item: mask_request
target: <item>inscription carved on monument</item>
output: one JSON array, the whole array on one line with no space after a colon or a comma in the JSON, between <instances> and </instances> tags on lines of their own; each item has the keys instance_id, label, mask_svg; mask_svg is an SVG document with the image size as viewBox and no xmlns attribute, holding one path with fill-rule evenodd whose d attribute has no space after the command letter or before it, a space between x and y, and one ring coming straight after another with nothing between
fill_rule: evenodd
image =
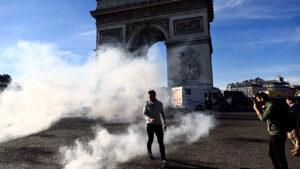
<instances>
[{"instance_id":1,"label":"inscription carved on monument","mask_svg":"<svg viewBox=\"0 0 300 169\"><path fill-rule=\"evenodd\" d=\"M100 41L101 43L105 43L110 42L108 43L122 42L122 30L121 28L117 28L117 29L106 30L100 31Z\"/></svg>"},{"instance_id":2,"label":"inscription carved on monument","mask_svg":"<svg viewBox=\"0 0 300 169\"><path fill-rule=\"evenodd\" d=\"M175 20L174 23L174 34L176 35L180 35L191 34L204 32L203 23L203 17L197 17L193 18L189 18L187 19Z\"/></svg>"},{"instance_id":3,"label":"inscription carved on monument","mask_svg":"<svg viewBox=\"0 0 300 169\"><path fill-rule=\"evenodd\" d=\"M199 80L201 75L201 64L200 53L199 53L194 50L190 48L187 48L183 53L182 51L180 55L181 63L181 69L180 73L183 79L183 82L185 82L189 80Z\"/></svg>"}]
</instances>

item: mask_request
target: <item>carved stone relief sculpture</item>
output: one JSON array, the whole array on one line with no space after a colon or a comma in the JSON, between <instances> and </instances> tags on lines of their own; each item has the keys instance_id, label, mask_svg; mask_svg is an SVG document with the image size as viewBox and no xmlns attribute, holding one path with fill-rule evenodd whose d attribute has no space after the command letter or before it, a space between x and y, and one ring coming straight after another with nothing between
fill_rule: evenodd
<instances>
[{"instance_id":1,"label":"carved stone relief sculpture","mask_svg":"<svg viewBox=\"0 0 300 169\"><path fill-rule=\"evenodd\" d=\"M200 53L199 53L194 50L190 48L187 48L183 53L182 51L180 55L181 63L181 69L180 73L183 79L183 83L184 82L191 80L199 80L201 75L201 64Z\"/></svg>"},{"instance_id":2,"label":"carved stone relief sculpture","mask_svg":"<svg viewBox=\"0 0 300 169\"><path fill-rule=\"evenodd\" d=\"M182 35L189 34L200 33L204 31L203 26L203 18L201 17L196 17L194 18L193 18L177 20L174 21L174 34L177 35Z\"/></svg>"},{"instance_id":3,"label":"carved stone relief sculpture","mask_svg":"<svg viewBox=\"0 0 300 169\"><path fill-rule=\"evenodd\" d=\"M100 31L100 41L101 43L105 43L110 42L108 43L122 42L122 30L121 28L117 28L117 29L106 30Z\"/></svg>"}]
</instances>

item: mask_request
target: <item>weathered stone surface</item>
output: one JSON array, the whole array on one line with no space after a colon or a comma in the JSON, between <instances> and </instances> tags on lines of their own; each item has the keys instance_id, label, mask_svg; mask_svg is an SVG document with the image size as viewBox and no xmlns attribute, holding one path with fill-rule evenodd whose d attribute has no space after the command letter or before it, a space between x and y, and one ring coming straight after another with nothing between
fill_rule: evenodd
<instances>
[{"instance_id":1,"label":"weathered stone surface","mask_svg":"<svg viewBox=\"0 0 300 169\"><path fill-rule=\"evenodd\" d=\"M164 1L151 1L143 3L128 3L121 1L112 5L108 6L105 8L100 8L102 3L98 1L98 8L91 12L92 16L96 18L98 23L101 24L116 22L121 22L126 20L131 21L129 20L140 18L154 16L170 14L181 12L197 10L202 9L207 9L208 17L210 22L212 22L214 17L213 6L212 0L175 0L177 1L169 0ZM120 5L122 4L128 4L126 5Z\"/></svg>"},{"instance_id":2,"label":"weathered stone surface","mask_svg":"<svg viewBox=\"0 0 300 169\"><path fill-rule=\"evenodd\" d=\"M102 9L113 8L127 5L131 5L143 2L149 2L149 0L97 0L97 5L98 9Z\"/></svg>"},{"instance_id":3,"label":"weathered stone surface","mask_svg":"<svg viewBox=\"0 0 300 169\"><path fill-rule=\"evenodd\" d=\"M211 57L211 53L209 45L206 41L192 42L191 43L182 45L180 43L179 45L169 44L167 48L168 56L168 86L179 86L184 85L182 86L196 85L201 87L207 89L211 88L213 84L212 73Z\"/></svg>"}]
</instances>

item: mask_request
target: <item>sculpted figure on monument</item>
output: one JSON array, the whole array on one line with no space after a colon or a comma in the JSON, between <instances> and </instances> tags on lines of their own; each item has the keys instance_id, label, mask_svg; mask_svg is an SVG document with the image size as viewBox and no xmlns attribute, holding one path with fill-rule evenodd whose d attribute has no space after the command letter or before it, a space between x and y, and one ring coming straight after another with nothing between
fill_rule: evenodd
<instances>
[{"instance_id":1,"label":"sculpted figure on monument","mask_svg":"<svg viewBox=\"0 0 300 169\"><path fill-rule=\"evenodd\" d=\"M198 80L200 79L201 69L201 60L199 56L200 54L194 50L190 48L187 48L183 53L182 51L180 56L181 60L181 69L180 74L182 75L184 83L185 82L189 80Z\"/></svg>"}]
</instances>

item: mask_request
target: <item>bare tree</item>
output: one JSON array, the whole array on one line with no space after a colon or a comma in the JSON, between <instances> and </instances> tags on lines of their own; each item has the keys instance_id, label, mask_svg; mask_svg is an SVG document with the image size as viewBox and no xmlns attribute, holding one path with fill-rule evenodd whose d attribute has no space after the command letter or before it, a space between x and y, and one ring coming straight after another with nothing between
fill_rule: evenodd
<instances>
[{"instance_id":1,"label":"bare tree","mask_svg":"<svg viewBox=\"0 0 300 169\"><path fill-rule=\"evenodd\" d=\"M2 91L6 88L7 88L9 84L10 84L12 80L11 76L7 74L2 74L4 75L0 75L0 90L2 90Z\"/></svg>"}]
</instances>

